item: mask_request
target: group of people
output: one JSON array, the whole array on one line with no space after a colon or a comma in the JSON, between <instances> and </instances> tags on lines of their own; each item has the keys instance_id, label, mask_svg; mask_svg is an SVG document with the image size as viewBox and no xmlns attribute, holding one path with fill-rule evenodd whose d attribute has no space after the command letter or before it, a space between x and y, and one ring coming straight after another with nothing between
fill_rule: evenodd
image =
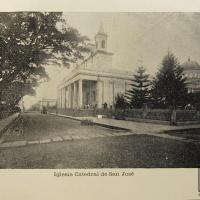
<instances>
[{"instance_id":1,"label":"group of people","mask_svg":"<svg viewBox=\"0 0 200 200\"><path fill-rule=\"evenodd\" d=\"M96 109L97 108L97 104L86 104L88 105L84 105L84 109ZM102 104L102 106L104 110L107 109L108 109L108 104L106 102ZM112 105L110 108L112 109Z\"/></svg>"},{"instance_id":2,"label":"group of people","mask_svg":"<svg viewBox=\"0 0 200 200\"><path fill-rule=\"evenodd\" d=\"M84 109L93 109L97 108L97 104L86 104L85 106L84 104Z\"/></svg>"},{"instance_id":3,"label":"group of people","mask_svg":"<svg viewBox=\"0 0 200 200\"><path fill-rule=\"evenodd\" d=\"M41 110L41 114L47 114L47 109L44 105Z\"/></svg>"}]
</instances>

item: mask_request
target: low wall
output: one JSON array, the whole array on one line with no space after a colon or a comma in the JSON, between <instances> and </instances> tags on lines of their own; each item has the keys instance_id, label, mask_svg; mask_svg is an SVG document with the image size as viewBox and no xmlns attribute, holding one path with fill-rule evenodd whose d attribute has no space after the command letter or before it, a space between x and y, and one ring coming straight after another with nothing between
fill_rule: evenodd
<instances>
[{"instance_id":1,"label":"low wall","mask_svg":"<svg viewBox=\"0 0 200 200\"><path fill-rule=\"evenodd\" d=\"M99 114L106 115L107 117L118 116L122 116L126 118L132 118L137 119L135 118L142 119L157 120L170 121L171 117L171 111L169 110L154 109L150 110L138 109L134 109L118 110L114 110L106 109L108 110L98 109L96 113Z\"/></svg>"},{"instance_id":2,"label":"low wall","mask_svg":"<svg viewBox=\"0 0 200 200\"><path fill-rule=\"evenodd\" d=\"M67 108L65 109L48 109L48 112L57 113L59 114L72 116L77 117L82 117L86 116L84 117L91 116L96 116L96 113L94 109L71 109Z\"/></svg>"},{"instance_id":3,"label":"low wall","mask_svg":"<svg viewBox=\"0 0 200 200\"><path fill-rule=\"evenodd\" d=\"M200 117L199 116L199 111L191 110L177 110L176 113L176 117L177 121L183 122L186 121L199 121Z\"/></svg>"},{"instance_id":4,"label":"low wall","mask_svg":"<svg viewBox=\"0 0 200 200\"><path fill-rule=\"evenodd\" d=\"M192 122L190 121L196 122L200 121L200 113L194 110L178 110L172 113L172 111L168 109L128 109L124 110L106 109L57 109L50 109L47 111L51 112L70 116L79 117L85 117L90 116L103 115L109 118L111 118L115 117L119 119L136 119L141 120L139 119L152 121L154 120L166 122L171 122L173 117L173 123L180 122Z\"/></svg>"}]
</instances>

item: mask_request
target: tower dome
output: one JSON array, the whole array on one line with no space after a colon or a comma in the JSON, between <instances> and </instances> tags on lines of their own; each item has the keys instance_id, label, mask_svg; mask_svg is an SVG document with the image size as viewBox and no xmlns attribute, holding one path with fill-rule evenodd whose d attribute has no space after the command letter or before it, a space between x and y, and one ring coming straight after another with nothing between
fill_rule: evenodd
<instances>
[{"instance_id":1,"label":"tower dome","mask_svg":"<svg viewBox=\"0 0 200 200\"><path fill-rule=\"evenodd\" d=\"M184 70L200 70L200 66L198 62L190 60L190 59L189 57L188 61L184 62L181 66L182 66Z\"/></svg>"},{"instance_id":2,"label":"tower dome","mask_svg":"<svg viewBox=\"0 0 200 200\"><path fill-rule=\"evenodd\" d=\"M200 66L198 62L190 60L190 59L189 57L188 61L184 62L181 66L183 67L185 77L186 77L187 86L189 94L191 92L193 92L191 93L200 91L200 86L199 82L200 78Z\"/></svg>"}]
</instances>

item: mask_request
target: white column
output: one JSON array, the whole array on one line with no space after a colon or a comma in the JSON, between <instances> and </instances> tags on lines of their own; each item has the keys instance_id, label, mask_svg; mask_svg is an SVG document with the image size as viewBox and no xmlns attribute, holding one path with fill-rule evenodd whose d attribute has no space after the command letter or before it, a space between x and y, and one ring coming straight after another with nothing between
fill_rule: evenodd
<instances>
[{"instance_id":1,"label":"white column","mask_svg":"<svg viewBox=\"0 0 200 200\"><path fill-rule=\"evenodd\" d=\"M72 85L71 84L67 87L69 87L69 108L72 108Z\"/></svg>"},{"instance_id":2,"label":"white column","mask_svg":"<svg viewBox=\"0 0 200 200\"><path fill-rule=\"evenodd\" d=\"M103 102L102 101L103 97L103 93L102 82L101 81L97 81L97 107L100 108L102 107Z\"/></svg>"},{"instance_id":3,"label":"white column","mask_svg":"<svg viewBox=\"0 0 200 200\"><path fill-rule=\"evenodd\" d=\"M68 108L68 89L66 85L65 88L65 108Z\"/></svg>"},{"instance_id":4,"label":"white column","mask_svg":"<svg viewBox=\"0 0 200 200\"><path fill-rule=\"evenodd\" d=\"M60 108L62 108L62 89L60 89Z\"/></svg>"},{"instance_id":5,"label":"white column","mask_svg":"<svg viewBox=\"0 0 200 200\"><path fill-rule=\"evenodd\" d=\"M60 108L62 108L62 87L60 90Z\"/></svg>"},{"instance_id":6,"label":"white column","mask_svg":"<svg viewBox=\"0 0 200 200\"><path fill-rule=\"evenodd\" d=\"M59 97L59 108L61 108L61 92L59 88L59 95L58 93Z\"/></svg>"},{"instance_id":7,"label":"white column","mask_svg":"<svg viewBox=\"0 0 200 200\"><path fill-rule=\"evenodd\" d=\"M74 89L73 93L74 91L73 98L73 108L76 108L77 106L77 86L75 81L73 84Z\"/></svg>"},{"instance_id":8,"label":"white column","mask_svg":"<svg viewBox=\"0 0 200 200\"><path fill-rule=\"evenodd\" d=\"M70 87L66 86L67 92L66 96L67 100L67 102L66 107L69 108L69 88Z\"/></svg>"},{"instance_id":9,"label":"white column","mask_svg":"<svg viewBox=\"0 0 200 200\"><path fill-rule=\"evenodd\" d=\"M70 107L73 108L73 95L72 90L73 92L72 87L73 89L73 84L70 84Z\"/></svg>"},{"instance_id":10,"label":"white column","mask_svg":"<svg viewBox=\"0 0 200 200\"><path fill-rule=\"evenodd\" d=\"M62 92L61 90L62 96L62 108L65 108L65 88L62 88Z\"/></svg>"},{"instance_id":11,"label":"white column","mask_svg":"<svg viewBox=\"0 0 200 200\"><path fill-rule=\"evenodd\" d=\"M63 101L64 105L63 108L66 108L66 88L64 86L63 91L63 99L64 97Z\"/></svg>"},{"instance_id":12,"label":"white column","mask_svg":"<svg viewBox=\"0 0 200 200\"><path fill-rule=\"evenodd\" d=\"M60 96L59 89L57 89L57 107L60 108L60 101L59 103Z\"/></svg>"},{"instance_id":13,"label":"white column","mask_svg":"<svg viewBox=\"0 0 200 200\"><path fill-rule=\"evenodd\" d=\"M68 97L67 95L68 100L67 104L68 106L66 107L70 108L70 86L69 85L67 86L68 90Z\"/></svg>"},{"instance_id":14,"label":"white column","mask_svg":"<svg viewBox=\"0 0 200 200\"><path fill-rule=\"evenodd\" d=\"M68 85L68 90L69 90L68 94L69 104L68 104L70 109L71 107L72 109L71 100L71 85L72 84Z\"/></svg>"},{"instance_id":15,"label":"white column","mask_svg":"<svg viewBox=\"0 0 200 200\"><path fill-rule=\"evenodd\" d=\"M83 93L82 80L79 80L78 85L79 89L78 87L78 104L79 108L82 108L83 104Z\"/></svg>"}]
</instances>

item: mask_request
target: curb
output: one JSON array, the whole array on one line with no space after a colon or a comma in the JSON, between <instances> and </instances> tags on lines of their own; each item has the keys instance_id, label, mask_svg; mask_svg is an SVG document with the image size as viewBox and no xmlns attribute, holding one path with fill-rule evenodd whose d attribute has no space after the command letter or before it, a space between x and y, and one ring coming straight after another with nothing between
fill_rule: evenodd
<instances>
[{"instance_id":1,"label":"curb","mask_svg":"<svg viewBox=\"0 0 200 200\"><path fill-rule=\"evenodd\" d=\"M183 128L177 129L163 130L156 133L160 134L172 132L176 132L189 131L200 130L200 127L195 127L191 128ZM133 131L133 130L120 127L111 125L104 124L96 122L94 122L92 123L98 126L101 126L107 128L119 130L129 131ZM78 121L82 121L82 119L79 119L75 117L65 115L53 113L49 113L47 114L54 115L60 117L62 117ZM129 119L128 121L130 121Z\"/></svg>"},{"instance_id":2,"label":"curb","mask_svg":"<svg viewBox=\"0 0 200 200\"><path fill-rule=\"evenodd\" d=\"M158 132L162 134L162 133L166 133L166 134L175 132L178 133L186 131L187 131L191 132L189 131L195 131L200 130L200 127L192 127L194 128L189 128L177 129L167 130L163 130L162 132Z\"/></svg>"},{"instance_id":3,"label":"curb","mask_svg":"<svg viewBox=\"0 0 200 200\"><path fill-rule=\"evenodd\" d=\"M120 130L125 131L133 131L130 129L128 129L116 126L104 124L96 122L93 122L93 124L99 126L111 129L119 130L120 132ZM81 121L85 119L80 119L73 117L65 115L58 114L54 113L49 113L47 114L54 115L60 117L61 117L67 118L72 120Z\"/></svg>"},{"instance_id":4,"label":"curb","mask_svg":"<svg viewBox=\"0 0 200 200\"><path fill-rule=\"evenodd\" d=\"M26 141L26 140L10 142L1 143L0 145L0 149L11 148L15 147L19 147L32 146L38 144L50 144L61 142L72 141L87 140L99 138L116 137L126 136L133 135L138 135L137 133L129 132L121 132L120 135L117 131L116 133L110 133L107 135L88 136L67 136L69 135L63 136L57 136L53 138L51 138L39 140ZM165 135L163 138L173 140L180 141L186 143L200 144L200 141L192 140L194 139L189 139L178 137L169 136L169 138L167 134L167 138ZM148 136L161 137L157 134L151 134Z\"/></svg>"},{"instance_id":5,"label":"curb","mask_svg":"<svg viewBox=\"0 0 200 200\"><path fill-rule=\"evenodd\" d=\"M67 118L72 120L81 121L82 121L82 120L74 117L60 114L52 113L47 113L50 115L54 115L55 116Z\"/></svg>"},{"instance_id":6,"label":"curb","mask_svg":"<svg viewBox=\"0 0 200 200\"><path fill-rule=\"evenodd\" d=\"M0 130L0 139L4 133L11 127L13 127L19 119L20 117L20 113L17 114L19 115L15 116L17 117L13 119Z\"/></svg>"},{"instance_id":7,"label":"curb","mask_svg":"<svg viewBox=\"0 0 200 200\"><path fill-rule=\"evenodd\" d=\"M119 130L120 132L120 130L125 131L133 131L130 129L122 128L120 127L111 125L103 124L97 122L93 122L93 124L99 126L111 129Z\"/></svg>"},{"instance_id":8,"label":"curb","mask_svg":"<svg viewBox=\"0 0 200 200\"><path fill-rule=\"evenodd\" d=\"M159 120L145 119L139 118L135 118L125 117L125 120L130 121L142 123L159 124L157 125L170 125L170 122L169 121Z\"/></svg>"},{"instance_id":9,"label":"curb","mask_svg":"<svg viewBox=\"0 0 200 200\"><path fill-rule=\"evenodd\" d=\"M118 133L114 134L114 133L106 135L88 136L90 137L84 136L67 136L69 135L63 136L57 136L53 138L44 139L40 140L26 141L27 140L19 141L9 142L1 143L0 145L0 149L3 148L21 147L34 145L37 144L47 144L61 142L70 141L87 140L95 138L115 137L125 136L129 135L133 135L133 133L131 132L128 132L120 134Z\"/></svg>"}]
</instances>

